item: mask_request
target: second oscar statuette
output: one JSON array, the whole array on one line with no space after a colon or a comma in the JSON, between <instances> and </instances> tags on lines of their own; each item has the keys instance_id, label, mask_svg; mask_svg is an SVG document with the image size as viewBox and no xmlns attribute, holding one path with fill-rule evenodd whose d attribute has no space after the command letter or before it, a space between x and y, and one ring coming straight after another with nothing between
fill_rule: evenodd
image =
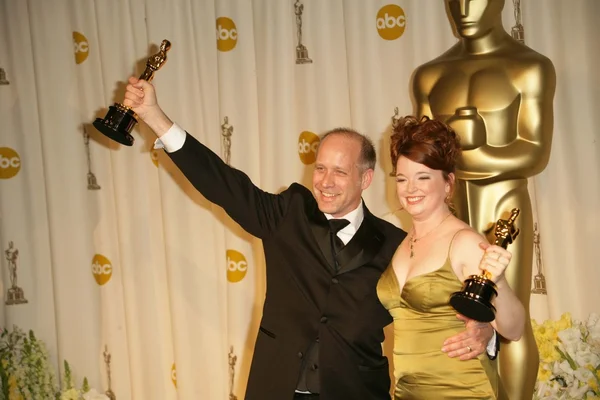
<instances>
[{"instance_id":1,"label":"second oscar statuette","mask_svg":"<svg viewBox=\"0 0 600 400\"><path fill-rule=\"evenodd\" d=\"M457 312L471 319L481 322L490 322L494 320L496 310L492 303L493 299L497 296L497 288L495 283L490 279L491 275L486 270L480 275L470 275L464 282L462 290L451 295L450 304ZM508 220L498 220L495 227L494 234L496 237L494 244L506 249L510 243L514 241L519 234L520 230L513 225L520 212L519 208L514 208Z\"/></svg>"},{"instance_id":2,"label":"second oscar statuette","mask_svg":"<svg viewBox=\"0 0 600 400\"><path fill-rule=\"evenodd\" d=\"M109 110L104 118L97 118L92 125L103 134L113 140L124 145L130 146L135 142L131 132L137 123L136 115L132 110L120 103L116 103L108 108ZM171 48L171 43L167 40L163 40L159 51L148 59L146 63L146 68L139 78L151 82L155 72L163 66L167 59L167 51Z\"/></svg>"}]
</instances>

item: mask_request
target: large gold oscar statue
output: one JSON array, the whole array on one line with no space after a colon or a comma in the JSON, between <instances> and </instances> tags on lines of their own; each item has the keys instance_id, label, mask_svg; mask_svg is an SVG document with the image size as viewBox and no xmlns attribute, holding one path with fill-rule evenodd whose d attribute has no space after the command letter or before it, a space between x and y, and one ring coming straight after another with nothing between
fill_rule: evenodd
<instances>
[{"instance_id":1,"label":"large gold oscar statue","mask_svg":"<svg viewBox=\"0 0 600 400\"><path fill-rule=\"evenodd\" d=\"M501 15L505 0L445 0L447 13L459 42L442 55L416 69L412 79L412 98L417 116L427 115L447 122L461 137L463 153L457 172L458 182L454 200L458 215L482 234L489 235L494 221L506 217L513 208L521 209L519 224L522 233L511 248L513 259L506 273L509 284L519 297L528 313L532 278L533 224L531 202L527 187L527 178L536 175L546 167L550 154L553 125L553 101L556 83L555 70L550 60L515 40L504 30ZM517 342L503 343L499 356L499 369L502 381L500 398L531 400L538 369L539 357L531 326L527 322L524 336Z\"/></svg>"}]
</instances>

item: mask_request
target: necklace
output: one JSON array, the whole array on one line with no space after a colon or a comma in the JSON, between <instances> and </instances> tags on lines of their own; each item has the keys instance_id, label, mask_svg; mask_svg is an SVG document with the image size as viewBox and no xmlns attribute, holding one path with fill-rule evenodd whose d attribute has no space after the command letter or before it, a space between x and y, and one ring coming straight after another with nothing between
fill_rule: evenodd
<instances>
[{"instance_id":1,"label":"necklace","mask_svg":"<svg viewBox=\"0 0 600 400\"><path fill-rule=\"evenodd\" d=\"M428 235L442 225L443 221L444 223L452 213L449 213L448 215L441 220L441 222L431 229L429 231L419 238L415 238L415 231L413 226L411 237L409 240L410 258L414 258L414 245L417 241L422 239Z\"/></svg>"}]
</instances>

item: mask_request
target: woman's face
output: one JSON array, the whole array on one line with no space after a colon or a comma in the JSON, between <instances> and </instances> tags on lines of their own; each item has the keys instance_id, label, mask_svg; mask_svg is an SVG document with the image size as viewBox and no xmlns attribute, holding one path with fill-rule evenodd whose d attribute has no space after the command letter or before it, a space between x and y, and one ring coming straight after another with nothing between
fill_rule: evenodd
<instances>
[{"instance_id":1,"label":"woman's face","mask_svg":"<svg viewBox=\"0 0 600 400\"><path fill-rule=\"evenodd\" d=\"M396 189L398 198L403 208L414 218L425 219L443 207L447 207L445 199L451 191L450 183L444 179L442 171L432 169L422 164L417 163L401 155L397 162L396 169ZM453 179L452 173L448 179Z\"/></svg>"}]
</instances>

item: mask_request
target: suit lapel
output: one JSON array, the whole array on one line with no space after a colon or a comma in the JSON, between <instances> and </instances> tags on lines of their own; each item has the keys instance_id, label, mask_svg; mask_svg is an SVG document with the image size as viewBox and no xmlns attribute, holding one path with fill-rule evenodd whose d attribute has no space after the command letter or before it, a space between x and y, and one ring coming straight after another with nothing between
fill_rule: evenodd
<instances>
[{"instance_id":1,"label":"suit lapel","mask_svg":"<svg viewBox=\"0 0 600 400\"><path fill-rule=\"evenodd\" d=\"M377 228L374 223L375 218L363 203L364 217L362 224L352 239L342 250L338 255L338 260L341 266L338 274L348 272L361 266L372 260L377 254L383 245L385 237ZM335 272L335 265L331 249L330 236L330 229L325 215L319 210L316 202L308 202L306 211L309 218L309 224L315 239L332 272Z\"/></svg>"},{"instance_id":2,"label":"suit lapel","mask_svg":"<svg viewBox=\"0 0 600 400\"><path fill-rule=\"evenodd\" d=\"M307 214L309 217L309 224L313 234L323 255L327 261L332 271L335 271L335 265L332 252L331 253L330 230L329 225L325 216L318 208L317 202L312 202L312 204L308 205Z\"/></svg>"},{"instance_id":3,"label":"suit lapel","mask_svg":"<svg viewBox=\"0 0 600 400\"><path fill-rule=\"evenodd\" d=\"M376 227L374 223L374 217L364 205L364 219L359 229L353 237L351 241L346 245L338 255L338 260L341 266L338 274L345 273L364 265L373 259L377 254L381 248L384 242L384 236Z\"/></svg>"}]
</instances>

